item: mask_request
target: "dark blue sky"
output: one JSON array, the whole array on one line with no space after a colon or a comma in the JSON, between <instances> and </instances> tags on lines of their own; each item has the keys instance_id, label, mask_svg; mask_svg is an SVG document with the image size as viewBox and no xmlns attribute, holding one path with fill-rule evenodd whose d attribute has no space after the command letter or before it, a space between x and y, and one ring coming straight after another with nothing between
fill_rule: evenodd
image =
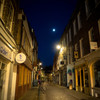
<instances>
[{"instance_id":1,"label":"dark blue sky","mask_svg":"<svg viewBox=\"0 0 100 100\"><path fill-rule=\"evenodd\" d=\"M42 62L44 66L47 65L52 65L53 63L54 55L56 51L55 49L55 45L59 42L61 36L64 30L64 29L68 22L71 16L76 4L76 0L21 0L21 8L23 8L25 13L32 28L34 29L38 44L38 57ZM52 30L54 27L56 30L54 33Z\"/></svg>"}]
</instances>

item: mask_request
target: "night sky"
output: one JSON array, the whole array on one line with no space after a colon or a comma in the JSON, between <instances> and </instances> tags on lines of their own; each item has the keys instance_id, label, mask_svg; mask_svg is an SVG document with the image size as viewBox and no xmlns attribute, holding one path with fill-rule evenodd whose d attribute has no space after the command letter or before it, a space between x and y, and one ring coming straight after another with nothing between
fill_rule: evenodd
<instances>
[{"instance_id":1,"label":"night sky","mask_svg":"<svg viewBox=\"0 0 100 100\"><path fill-rule=\"evenodd\" d=\"M56 50L55 46L59 41L61 36L64 31L64 29L68 23L69 20L71 16L74 9L75 9L76 3L77 0L21 0L20 7L23 8L26 15L28 19L29 23L34 30L35 32L36 37L38 44L38 57L42 62L44 67L45 66L53 65L54 53L55 55ZM53 32L53 27L55 30L55 32Z\"/></svg>"}]
</instances>

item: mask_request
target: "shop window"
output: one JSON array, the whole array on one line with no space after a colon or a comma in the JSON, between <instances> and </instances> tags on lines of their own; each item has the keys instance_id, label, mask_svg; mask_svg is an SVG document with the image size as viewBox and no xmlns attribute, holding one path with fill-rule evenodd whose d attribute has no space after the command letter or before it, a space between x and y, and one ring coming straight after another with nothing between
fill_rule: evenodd
<instances>
[{"instance_id":1,"label":"shop window","mask_svg":"<svg viewBox=\"0 0 100 100\"><path fill-rule=\"evenodd\" d=\"M78 71L78 86L80 86L80 71Z\"/></svg>"},{"instance_id":2,"label":"shop window","mask_svg":"<svg viewBox=\"0 0 100 100\"><path fill-rule=\"evenodd\" d=\"M2 17L6 27L8 28L11 33L12 30L12 26L14 13L14 8L12 3L11 0L9 2L9 0L5 2L3 12L3 16Z\"/></svg>"},{"instance_id":3,"label":"shop window","mask_svg":"<svg viewBox=\"0 0 100 100\"><path fill-rule=\"evenodd\" d=\"M85 87L89 87L89 82L88 79L89 81L88 76L88 68L85 68L84 72L85 76Z\"/></svg>"},{"instance_id":4,"label":"shop window","mask_svg":"<svg viewBox=\"0 0 100 100\"><path fill-rule=\"evenodd\" d=\"M27 83L27 68L25 68L24 75L24 85L28 84Z\"/></svg>"},{"instance_id":5,"label":"shop window","mask_svg":"<svg viewBox=\"0 0 100 100\"><path fill-rule=\"evenodd\" d=\"M95 87L99 87L100 89L100 61L99 61L94 65L94 69L95 79Z\"/></svg>"},{"instance_id":6,"label":"shop window","mask_svg":"<svg viewBox=\"0 0 100 100\"><path fill-rule=\"evenodd\" d=\"M21 86L23 85L23 67L21 65L19 68L19 78L18 85Z\"/></svg>"}]
</instances>

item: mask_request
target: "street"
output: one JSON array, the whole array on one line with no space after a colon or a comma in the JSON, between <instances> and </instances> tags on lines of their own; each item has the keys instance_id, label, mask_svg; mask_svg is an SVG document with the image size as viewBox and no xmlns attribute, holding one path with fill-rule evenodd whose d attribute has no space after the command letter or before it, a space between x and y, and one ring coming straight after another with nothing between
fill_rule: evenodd
<instances>
[{"instance_id":1,"label":"street","mask_svg":"<svg viewBox=\"0 0 100 100\"><path fill-rule=\"evenodd\" d=\"M47 85L49 84L45 83L43 84L44 88L42 90L41 88L39 93L39 87L38 89L37 87L30 89L32 90L30 90L21 98L18 100L99 100L99 98L95 98L80 92L76 92L75 90L70 90L65 87L60 86L51 84Z\"/></svg>"}]
</instances>

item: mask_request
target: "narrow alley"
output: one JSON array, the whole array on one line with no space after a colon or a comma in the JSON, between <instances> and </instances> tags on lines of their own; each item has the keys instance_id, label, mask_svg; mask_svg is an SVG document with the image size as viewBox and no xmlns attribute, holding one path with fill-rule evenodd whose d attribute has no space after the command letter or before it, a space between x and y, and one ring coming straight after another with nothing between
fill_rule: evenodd
<instances>
[{"instance_id":1,"label":"narrow alley","mask_svg":"<svg viewBox=\"0 0 100 100\"><path fill-rule=\"evenodd\" d=\"M92 97L81 92L77 92L74 90L70 90L65 87L52 84L48 83L50 84L45 83L47 84L44 83L42 89L41 88L39 92L39 87L34 87L31 89L21 98L18 100L99 100L99 98Z\"/></svg>"}]
</instances>

